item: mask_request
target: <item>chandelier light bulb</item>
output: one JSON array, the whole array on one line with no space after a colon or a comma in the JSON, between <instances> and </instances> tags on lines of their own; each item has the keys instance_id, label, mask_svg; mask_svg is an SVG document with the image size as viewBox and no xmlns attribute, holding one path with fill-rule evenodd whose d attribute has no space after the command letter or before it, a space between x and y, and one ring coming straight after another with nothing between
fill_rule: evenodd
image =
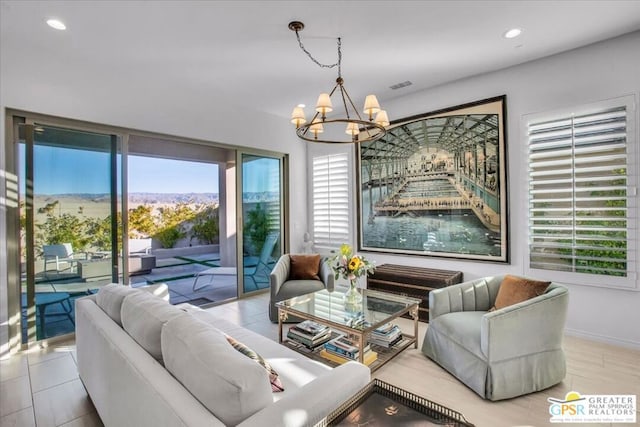
<instances>
[{"instance_id":1,"label":"chandelier light bulb","mask_svg":"<svg viewBox=\"0 0 640 427\"><path fill-rule=\"evenodd\" d=\"M326 114L327 113L332 111L332 103L330 97L328 93L321 93L318 98L316 106L316 111L320 113L323 117L324 118Z\"/></svg>"},{"instance_id":2,"label":"chandelier light bulb","mask_svg":"<svg viewBox=\"0 0 640 427\"><path fill-rule=\"evenodd\" d=\"M374 122L384 127L389 126L390 123L388 117L387 112L384 110L380 110L377 114Z\"/></svg>"},{"instance_id":3,"label":"chandelier light bulb","mask_svg":"<svg viewBox=\"0 0 640 427\"><path fill-rule=\"evenodd\" d=\"M305 114L303 108L298 106L299 107L294 107L291 117L291 123L295 124L297 128L306 123L306 119Z\"/></svg>"},{"instance_id":4,"label":"chandelier light bulb","mask_svg":"<svg viewBox=\"0 0 640 427\"><path fill-rule=\"evenodd\" d=\"M370 122L373 118L373 115L379 112L381 109L377 99L375 95L371 94L373 95L367 95L365 100L364 109L364 113L369 115L369 118Z\"/></svg>"},{"instance_id":5,"label":"chandelier light bulb","mask_svg":"<svg viewBox=\"0 0 640 427\"><path fill-rule=\"evenodd\" d=\"M360 130L358 124L356 123L350 122L352 123L348 123L346 129L346 134L354 136L358 135L360 132Z\"/></svg>"},{"instance_id":6,"label":"chandelier light bulb","mask_svg":"<svg viewBox=\"0 0 640 427\"><path fill-rule=\"evenodd\" d=\"M313 133L315 138L317 139L318 134L324 132L324 129L321 121L316 118L311 122L313 123L309 126L309 130Z\"/></svg>"}]
</instances>

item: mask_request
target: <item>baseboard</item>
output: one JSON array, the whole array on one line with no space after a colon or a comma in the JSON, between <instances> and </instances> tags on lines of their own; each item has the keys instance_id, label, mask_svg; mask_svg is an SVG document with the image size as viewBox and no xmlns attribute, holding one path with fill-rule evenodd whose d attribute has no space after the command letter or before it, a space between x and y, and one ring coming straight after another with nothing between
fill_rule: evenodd
<instances>
[{"instance_id":1,"label":"baseboard","mask_svg":"<svg viewBox=\"0 0 640 427\"><path fill-rule=\"evenodd\" d=\"M565 333L568 335L591 340L596 341L602 342L613 345L640 350L640 342L606 336L569 328L565 328Z\"/></svg>"}]
</instances>

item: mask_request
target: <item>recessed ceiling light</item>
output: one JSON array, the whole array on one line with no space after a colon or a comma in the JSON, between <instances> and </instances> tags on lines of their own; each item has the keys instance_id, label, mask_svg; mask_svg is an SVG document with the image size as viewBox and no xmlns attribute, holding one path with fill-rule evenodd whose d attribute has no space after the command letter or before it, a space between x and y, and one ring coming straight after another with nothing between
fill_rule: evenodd
<instances>
[{"instance_id":1,"label":"recessed ceiling light","mask_svg":"<svg viewBox=\"0 0 640 427\"><path fill-rule=\"evenodd\" d=\"M301 108L305 108L307 106L304 104L298 104L297 107Z\"/></svg>"},{"instance_id":2,"label":"recessed ceiling light","mask_svg":"<svg viewBox=\"0 0 640 427\"><path fill-rule=\"evenodd\" d=\"M64 23L57 19L49 19L46 21L49 26L57 30L64 30L66 29L66 25Z\"/></svg>"},{"instance_id":3,"label":"recessed ceiling light","mask_svg":"<svg viewBox=\"0 0 640 427\"><path fill-rule=\"evenodd\" d=\"M505 32L503 35L504 38L511 39L519 36L522 32L522 30L518 28L512 28Z\"/></svg>"}]
</instances>

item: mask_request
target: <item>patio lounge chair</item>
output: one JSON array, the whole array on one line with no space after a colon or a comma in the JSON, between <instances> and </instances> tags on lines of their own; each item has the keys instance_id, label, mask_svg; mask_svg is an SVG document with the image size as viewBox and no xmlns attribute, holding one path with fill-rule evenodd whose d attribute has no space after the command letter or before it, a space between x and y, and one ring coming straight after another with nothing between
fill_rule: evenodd
<instances>
[{"instance_id":1,"label":"patio lounge chair","mask_svg":"<svg viewBox=\"0 0 640 427\"><path fill-rule=\"evenodd\" d=\"M257 291L260 283L269 284L269 275L271 270L270 263L271 255L279 238L279 232L275 232L269 234L266 238L259 258L256 264L252 266L244 266L243 271L245 280L251 280ZM237 275L237 267L213 267L196 273L192 289L194 292L208 285L212 282L216 275L227 276ZM198 287L197 284L201 276L211 276L209 282L202 286Z\"/></svg>"},{"instance_id":2,"label":"patio lounge chair","mask_svg":"<svg viewBox=\"0 0 640 427\"><path fill-rule=\"evenodd\" d=\"M59 244L43 245L44 271L45 275L48 273L48 264L55 264L55 268L56 274L68 269L72 272L77 263L78 260L88 259L88 256L86 252L78 253L74 253L71 242ZM81 253L84 257L78 257Z\"/></svg>"}]
</instances>

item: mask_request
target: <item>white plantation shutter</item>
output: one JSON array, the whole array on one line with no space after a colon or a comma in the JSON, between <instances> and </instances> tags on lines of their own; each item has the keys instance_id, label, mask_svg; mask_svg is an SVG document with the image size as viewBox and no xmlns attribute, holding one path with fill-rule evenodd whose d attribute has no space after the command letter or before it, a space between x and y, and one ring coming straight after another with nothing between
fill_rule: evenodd
<instances>
[{"instance_id":1,"label":"white plantation shutter","mask_svg":"<svg viewBox=\"0 0 640 427\"><path fill-rule=\"evenodd\" d=\"M313 157L313 237L315 246L325 248L335 248L349 241L349 189L348 166L348 157L346 153L332 155Z\"/></svg>"},{"instance_id":2,"label":"white plantation shutter","mask_svg":"<svg viewBox=\"0 0 640 427\"><path fill-rule=\"evenodd\" d=\"M603 276L610 282L610 278L621 278L620 285L635 280L636 264L636 206L635 197L636 173L635 156L630 148L628 123L633 117L627 104L617 102L615 106L603 105L584 113L570 113L530 120L527 127L529 147L529 268Z\"/></svg>"}]
</instances>

